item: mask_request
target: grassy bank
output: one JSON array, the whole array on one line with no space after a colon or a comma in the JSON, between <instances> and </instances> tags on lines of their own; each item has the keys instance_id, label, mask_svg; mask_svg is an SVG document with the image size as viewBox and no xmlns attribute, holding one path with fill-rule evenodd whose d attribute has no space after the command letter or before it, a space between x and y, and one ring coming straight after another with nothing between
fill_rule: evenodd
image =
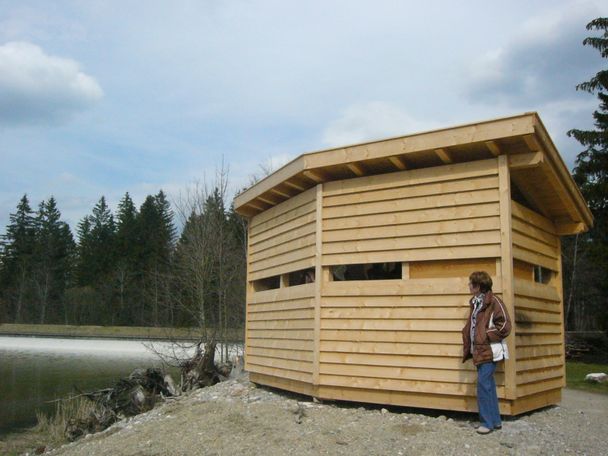
<instances>
[{"instance_id":1,"label":"grassy bank","mask_svg":"<svg viewBox=\"0 0 608 456\"><path fill-rule=\"evenodd\" d=\"M111 326L90 326L56 325L16 324L0 324L0 335L48 336L75 337L88 337L111 338L168 340L176 339L187 340L197 340L200 336L200 329L196 328L139 327ZM243 339L244 329L233 329L228 331L228 336L229 340L236 341Z\"/></svg>"},{"instance_id":2,"label":"grassy bank","mask_svg":"<svg viewBox=\"0 0 608 456\"><path fill-rule=\"evenodd\" d=\"M592 392L608 394L608 383L603 383L601 384L585 382L585 376L590 373L595 373L602 372L608 374L608 364L591 364L579 362L566 362L566 378L568 387Z\"/></svg>"}]
</instances>

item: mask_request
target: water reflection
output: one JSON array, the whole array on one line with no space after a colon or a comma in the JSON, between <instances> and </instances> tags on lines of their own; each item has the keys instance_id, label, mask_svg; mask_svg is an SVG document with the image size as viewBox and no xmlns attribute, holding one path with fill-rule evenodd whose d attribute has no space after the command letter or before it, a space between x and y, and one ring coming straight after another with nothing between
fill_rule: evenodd
<instances>
[{"instance_id":1,"label":"water reflection","mask_svg":"<svg viewBox=\"0 0 608 456\"><path fill-rule=\"evenodd\" d=\"M120 340L41 338L26 337L0 337L0 435L21 428L35 425L35 409L51 412L55 406L46 402L74 393L75 388L82 391L89 391L110 386L120 378L127 375L135 368L162 367L162 361L142 341ZM170 345L166 343L154 343L155 350L170 353ZM171 372L176 380L175 372Z\"/></svg>"}]
</instances>

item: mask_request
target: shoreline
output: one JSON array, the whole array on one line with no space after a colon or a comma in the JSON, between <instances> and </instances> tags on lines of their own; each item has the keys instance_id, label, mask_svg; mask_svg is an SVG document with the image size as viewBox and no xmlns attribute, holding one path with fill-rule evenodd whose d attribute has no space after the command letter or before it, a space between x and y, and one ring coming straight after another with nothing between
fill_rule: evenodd
<instances>
[{"instance_id":1,"label":"shoreline","mask_svg":"<svg viewBox=\"0 0 608 456\"><path fill-rule=\"evenodd\" d=\"M46 325L24 324L0 324L0 336L17 337L60 337L77 339L82 338L116 339L129 340L145 340L168 341L174 340L187 341L195 341L200 339L200 328L144 327L108 326L96 326L88 325L84 326L70 325ZM243 337L244 329L237 328L228 331L227 343L238 343Z\"/></svg>"}]
</instances>

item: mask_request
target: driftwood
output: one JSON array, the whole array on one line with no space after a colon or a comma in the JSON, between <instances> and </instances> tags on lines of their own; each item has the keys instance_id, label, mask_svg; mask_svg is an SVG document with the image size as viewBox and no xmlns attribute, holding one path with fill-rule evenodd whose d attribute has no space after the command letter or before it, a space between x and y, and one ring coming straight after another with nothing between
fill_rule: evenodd
<instances>
[{"instance_id":1,"label":"driftwood","mask_svg":"<svg viewBox=\"0 0 608 456\"><path fill-rule=\"evenodd\" d=\"M215 363L216 342L206 342L204 352L201 348L202 341L196 345L196 351L193 358L180 364L181 372L181 391L187 391L203 387L211 386L224 380L229 376L233 366L230 362L224 363L218 366Z\"/></svg>"},{"instance_id":2,"label":"driftwood","mask_svg":"<svg viewBox=\"0 0 608 456\"><path fill-rule=\"evenodd\" d=\"M68 421L65 432L68 440L73 441L88 433L98 432L108 427L121 418L139 414L153 408L159 397L163 397L177 395L170 375L164 375L159 369L150 368L148 369L136 369L126 378L120 379L113 387L80 394L92 401L95 405L94 409L86 419L72 419Z\"/></svg>"},{"instance_id":3,"label":"driftwood","mask_svg":"<svg viewBox=\"0 0 608 456\"><path fill-rule=\"evenodd\" d=\"M162 373L160 369L151 368L147 369L136 369L126 378L122 378L112 387L90 392L80 392L79 396L84 396L93 402L96 406L87 419L70 419L66 426L65 434L69 441L73 441L87 434L102 431L123 417L133 416L152 409L159 399L179 395L178 391L169 375ZM214 360L215 356L216 342L207 342L203 352L200 341L196 348L196 353L192 358L180 363L181 375L181 391L187 391L213 385L226 379L230 374L233 364L229 362L216 366Z\"/></svg>"}]
</instances>

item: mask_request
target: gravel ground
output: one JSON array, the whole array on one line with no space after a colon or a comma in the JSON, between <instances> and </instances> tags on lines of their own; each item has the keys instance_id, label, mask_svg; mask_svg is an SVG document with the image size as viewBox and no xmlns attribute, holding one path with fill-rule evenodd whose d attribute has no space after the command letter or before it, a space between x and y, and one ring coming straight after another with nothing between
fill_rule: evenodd
<instances>
[{"instance_id":1,"label":"gravel ground","mask_svg":"<svg viewBox=\"0 0 608 456\"><path fill-rule=\"evenodd\" d=\"M348 403L316 403L305 397L254 386L246 376L197 391L168 402L147 413L116 424L105 431L60 448L50 454L57 455L130 455L134 456L171 455L385 455L560 455L565 454L608 455L608 396L565 389L563 404L504 421L502 430L483 436L477 435L474 429L476 416L472 414L434 412L402 408L385 409Z\"/></svg>"}]
</instances>

